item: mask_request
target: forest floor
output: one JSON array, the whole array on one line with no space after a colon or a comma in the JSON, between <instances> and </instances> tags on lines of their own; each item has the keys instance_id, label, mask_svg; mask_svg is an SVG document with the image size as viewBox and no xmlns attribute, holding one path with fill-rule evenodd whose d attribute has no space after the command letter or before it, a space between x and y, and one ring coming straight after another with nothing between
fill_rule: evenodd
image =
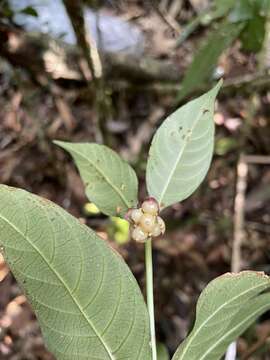
<instances>
[{"instance_id":1,"label":"forest floor","mask_svg":"<svg viewBox=\"0 0 270 360\"><path fill-rule=\"evenodd\" d=\"M231 255L234 238L234 223L237 174L237 163L241 153L252 155L266 155L270 153L269 137L270 133L270 93L266 91L261 93L241 94L221 96L217 103L215 118L216 126L216 143L214 159L206 181L191 198L164 211L163 216L169 226L165 236L154 241L155 292L157 337L172 353L191 328L195 312L195 304L200 293L209 281L231 269ZM80 178L71 159L52 143L52 139L67 139L71 141L95 141L95 111L82 97L81 90L65 89L64 105L59 104L51 92L33 82L25 70L14 68L0 57L0 183L23 188L50 199L57 203L92 227L107 241L121 253L130 266L140 285L144 290L144 251L142 246L128 241L122 244L115 239L115 230L110 219L99 214L94 215L85 212L87 201ZM140 178L142 200L145 193L144 174L148 149L152 134L164 118L173 108L175 94L156 93L146 89L129 91L119 91L112 97L113 114L106 124L111 146L132 163ZM45 350L39 327L32 311L0 254L0 359L5 360L52 360L53 356ZM269 191L270 171L269 165L249 164L245 209L244 238L241 256L242 268L263 271L270 274L270 195ZM181 48L176 48L177 33L154 11L144 7L135 1L127 6L123 5L117 10L117 14L137 24L146 35L146 54L159 59L168 59L179 66L180 71L187 67L201 38L201 28ZM270 317L266 314L238 343L241 359L266 360L270 358L260 340L265 338L270 348ZM254 56L241 52L238 42L221 57L220 64L226 79L256 71ZM182 14L182 22L187 24L193 13L187 8Z\"/></svg>"}]
</instances>

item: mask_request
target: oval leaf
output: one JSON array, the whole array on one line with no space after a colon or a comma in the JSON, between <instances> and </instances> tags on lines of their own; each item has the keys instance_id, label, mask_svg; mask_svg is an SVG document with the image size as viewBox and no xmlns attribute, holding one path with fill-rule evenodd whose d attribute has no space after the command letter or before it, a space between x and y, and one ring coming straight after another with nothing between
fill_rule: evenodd
<instances>
[{"instance_id":1,"label":"oval leaf","mask_svg":"<svg viewBox=\"0 0 270 360\"><path fill-rule=\"evenodd\" d=\"M152 196L160 203L161 207L165 207L177 202L183 200L192 194L203 180L209 168L213 152L214 140L214 123L213 118L215 98L222 84L221 80L211 91L183 106L166 119L158 130L154 137L151 145L146 174L148 193Z\"/></svg>"},{"instance_id":2,"label":"oval leaf","mask_svg":"<svg viewBox=\"0 0 270 360\"><path fill-rule=\"evenodd\" d=\"M147 310L136 282L130 271L118 254L113 251L91 230L59 207L49 201L20 190L0 185L0 243L6 259L19 283L24 290L35 311L49 350L60 360L94 360L151 359Z\"/></svg>"},{"instance_id":3,"label":"oval leaf","mask_svg":"<svg viewBox=\"0 0 270 360\"><path fill-rule=\"evenodd\" d=\"M96 204L102 212L110 216L124 216L128 209L136 206L138 201L138 182L136 174L129 164L124 161L111 149L103 145L91 143L71 143L59 141L53 142L66 150L71 154L79 170L81 176L86 188L86 194L90 201Z\"/></svg>"},{"instance_id":4,"label":"oval leaf","mask_svg":"<svg viewBox=\"0 0 270 360\"><path fill-rule=\"evenodd\" d=\"M270 308L270 293L260 294L265 290L270 288L270 278L262 273L250 271L245 271L238 274L226 274L212 281L202 293L198 301L196 312L196 319L194 327L191 333L181 345L175 354L172 360L218 360L224 355L229 344L245 331L254 321L259 316Z\"/></svg>"}]
</instances>

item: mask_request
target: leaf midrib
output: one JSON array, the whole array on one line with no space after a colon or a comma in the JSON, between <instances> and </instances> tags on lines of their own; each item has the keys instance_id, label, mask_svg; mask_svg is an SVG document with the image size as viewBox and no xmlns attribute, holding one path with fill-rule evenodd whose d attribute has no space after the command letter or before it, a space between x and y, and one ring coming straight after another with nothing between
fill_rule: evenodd
<instances>
[{"instance_id":1,"label":"leaf midrib","mask_svg":"<svg viewBox=\"0 0 270 360\"><path fill-rule=\"evenodd\" d=\"M110 180L98 166L83 154L82 153L77 151L73 149L69 151L76 153L76 154L84 159L91 164L104 179L112 188L120 197L127 207L128 208L130 207L130 203L129 202L118 187L115 185Z\"/></svg>"},{"instance_id":2,"label":"leaf midrib","mask_svg":"<svg viewBox=\"0 0 270 360\"><path fill-rule=\"evenodd\" d=\"M100 341L109 356L111 360L116 360L111 351L107 345L103 340L101 336L97 330L80 305L78 301L74 295L72 293L70 289L62 277L51 265L48 260L42 253L32 242L28 237L24 234L12 223L5 217L1 214L0 213L0 218L13 228L16 232L22 236L38 254L44 261L50 269L55 275L62 284L67 291L67 292L70 296L72 300L78 308L80 312L87 322L91 327Z\"/></svg>"},{"instance_id":3,"label":"leaf midrib","mask_svg":"<svg viewBox=\"0 0 270 360\"><path fill-rule=\"evenodd\" d=\"M265 286L265 284L261 284L250 288L243 292L232 298L227 302L224 303L211 314L198 328L190 338L187 342L186 341L185 347L182 353L178 359L179 360L183 359L183 358L185 354L189 349L189 346L190 344L198 334L205 325L208 322L221 310L239 297L240 297L251 291L263 286Z\"/></svg>"},{"instance_id":4,"label":"leaf midrib","mask_svg":"<svg viewBox=\"0 0 270 360\"><path fill-rule=\"evenodd\" d=\"M182 151L180 151L175 163L169 176L168 177L160 196L159 204L161 205L162 203L163 198L168 188L173 176L176 169L181 159L185 149L188 142L186 137L185 141L184 139L184 144L182 148ZM208 100L208 98L200 107L200 109L199 114L195 120L191 130L191 133L193 133L194 129L198 122L202 114L201 111L201 109Z\"/></svg>"}]
</instances>

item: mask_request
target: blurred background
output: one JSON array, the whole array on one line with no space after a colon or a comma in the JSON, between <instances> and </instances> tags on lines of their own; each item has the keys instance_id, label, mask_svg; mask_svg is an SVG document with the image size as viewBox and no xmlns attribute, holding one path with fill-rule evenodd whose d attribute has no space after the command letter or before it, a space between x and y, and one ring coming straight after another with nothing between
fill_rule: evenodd
<instances>
[{"instance_id":1,"label":"blurred background","mask_svg":"<svg viewBox=\"0 0 270 360\"><path fill-rule=\"evenodd\" d=\"M142 200L146 194L144 178L148 151L153 133L166 117L180 105L206 91L220 78L224 78L224 85L218 97L215 116L216 138L214 159L207 178L199 189L191 198L164 211L163 216L167 223L168 230L165 236L154 241L156 320L158 341L164 344L171 354L192 327L196 301L203 288L214 277L231 270L251 269L270 273L270 9L270 0L62 0L0 0L0 183L21 187L52 200L96 230L102 238L119 251L130 266L140 285L144 290L144 251L142 246L129 241L128 224L122 220L103 216L96 207L86 199L82 183L70 157L52 143L53 138L76 142L83 141L103 143L113 148L135 168L140 180ZM32 311L0 254L0 360L54 360L44 347L39 328ZM238 340L239 359L270 360L270 314L266 314Z\"/></svg>"}]
</instances>

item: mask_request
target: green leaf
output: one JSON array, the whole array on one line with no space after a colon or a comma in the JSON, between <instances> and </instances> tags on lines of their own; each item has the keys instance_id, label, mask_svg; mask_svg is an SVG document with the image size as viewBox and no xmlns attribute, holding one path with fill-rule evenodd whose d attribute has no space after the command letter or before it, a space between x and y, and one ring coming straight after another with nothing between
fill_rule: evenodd
<instances>
[{"instance_id":1,"label":"green leaf","mask_svg":"<svg viewBox=\"0 0 270 360\"><path fill-rule=\"evenodd\" d=\"M254 17L259 16L266 17L269 15L270 5L270 0L238 0L235 4L234 8L229 15L229 21L236 22L241 21L252 20Z\"/></svg>"},{"instance_id":2,"label":"green leaf","mask_svg":"<svg viewBox=\"0 0 270 360\"><path fill-rule=\"evenodd\" d=\"M216 0L210 7L200 13L185 26L181 32L180 36L177 40L176 45L178 46L182 45L183 42L201 25L205 26L209 25L214 21L225 16L235 5L235 0Z\"/></svg>"},{"instance_id":3,"label":"green leaf","mask_svg":"<svg viewBox=\"0 0 270 360\"><path fill-rule=\"evenodd\" d=\"M143 360L151 360L147 310L136 282L130 271L122 259L101 239L91 230L59 207L49 201L22 190L12 188L2 185L0 189L0 243L5 257L13 273L29 299L36 314L49 350L60 360L118 360L122 359Z\"/></svg>"},{"instance_id":4,"label":"green leaf","mask_svg":"<svg viewBox=\"0 0 270 360\"><path fill-rule=\"evenodd\" d=\"M241 35L241 39L244 51L245 50L251 52L259 52L262 48L265 36L266 18L258 15L254 15L254 16L251 20L247 22L247 25L245 29Z\"/></svg>"},{"instance_id":5,"label":"green leaf","mask_svg":"<svg viewBox=\"0 0 270 360\"><path fill-rule=\"evenodd\" d=\"M110 216L124 216L128 209L136 206L138 201L138 182L136 174L129 164L122 160L114 151L103 145L91 143L71 143L59 141L53 142L66 150L71 154L78 168L86 189L86 194L90 201L96 204L100 211Z\"/></svg>"},{"instance_id":6,"label":"green leaf","mask_svg":"<svg viewBox=\"0 0 270 360\"><path fill-rule=\"evenodd\" d=\"M258 3L260 8L259 15L268 17L269 16L270 8L270 0L257 0Z\"/></svg>"},{"instance_id":7,"label":"green leaf","mask_svg":"<svg viewBox=\"0 0 270 360\"><path fill-rule=\"evenodd\" d=\"M158 343L157 346L157 360L168 360L170 359L168 351L164 344L160 343Z\"/></svg>"},{"instance_id":8,"label":"green leaf","mask_svg":"<svg viewBox=\"0 0 270 360\"><path fill-rule=\"evenodd\" d=\"M201 88L211 80L212 78L220 56L234 41L238 36L242 30L245 24L243 23L229 23L225 20L217 29L211 31L191 63L186 72L177 99L180 102L195 91Z\"/></svg>"},{"instance_id":9,"label":"green leaf","mask_svg":"<svg viewBox=\"0 0 270 360\"><path fill-rule=\"evenodd\" d=\"M235 5L235 0L215 0L214 3L214 9L213 13L214 13L216 18L219 17L225 16Z\"/></svg>"},{"instance_id":10,"label":"green leaf","mask_svg":"<svg viewBox=\"0 0 270 360\"><path fill-rule=\"evenodd\" d=\"M208 170L212 158L214 141L214 123L213 118L215 98L222 84L221 80L214 88L207 93L183 106L166 119L156 133L154 137L151 145L147 167L146 176L148 193L158 201L162 208L177 202L183 200L192 194L197 188L203 180Z\"/></svg>"},{"instance_id":11,"label":"green leaf","mask_svg":"<svg viewBox=\"0 0 270 360\"><path fill-rule=\"evenodd\" d=\"M33 17L38 17L38 14L36 10L31 6L28 6L19 11L21 13L32 16Z\"/></svg>"},{"instance_id":12,"label":"green leaf","mask_svg":"<svg viewBox=\"0 0 270 360\"><path fill-rule=\"evenodd\" d=\"M245 271L238 274L226 274L212 281L202 293L198 301L196 313L196 319L194 327L191 333L180 346L174 355L173 360L218 360L224 355L229 344L245 331L255 320L259 316L270 308L270 292L262 294L263 291L270 289L270 278L262 273L258 273L253 271Z\"/></svg>"},{"instance_id":13,"label":"green leaf","mask_svg":"<svg viewBox=\"0 0 270 360\"><path fill-rule=\"evenodd\" d=\"M212 5L211 10L203 17L202 18L202 24L207 25L208 25L215 20L216 20L223 17L228 14L231 9L235 6L235 0L215 0Z\"/></svg>"},{"instance_id":14,"label":"green leaf","mask_svg":"<svg viewBox=\"0 0 270 360\"><path fill-rule=\"evenodd\" d=\"M255 8L254 5L255 4L253 0L237 0L234 8L229 15L229 21L233 22L237 22L244 21L252 19L252 18L254 15Z\"/></svg>"},{"instance_id":15,"label":"green leaf","mask_svg":"<svg viewBox=\"0 0 270 360\"><path fill-rule=\"evenodd\" d=\"M239 141L233 137L221 137L223 138L219 138L216 142L215 151L216 155L223 156L232 151L234 151L238 148L239 144Z\"/></svg>"}]
</instances>

